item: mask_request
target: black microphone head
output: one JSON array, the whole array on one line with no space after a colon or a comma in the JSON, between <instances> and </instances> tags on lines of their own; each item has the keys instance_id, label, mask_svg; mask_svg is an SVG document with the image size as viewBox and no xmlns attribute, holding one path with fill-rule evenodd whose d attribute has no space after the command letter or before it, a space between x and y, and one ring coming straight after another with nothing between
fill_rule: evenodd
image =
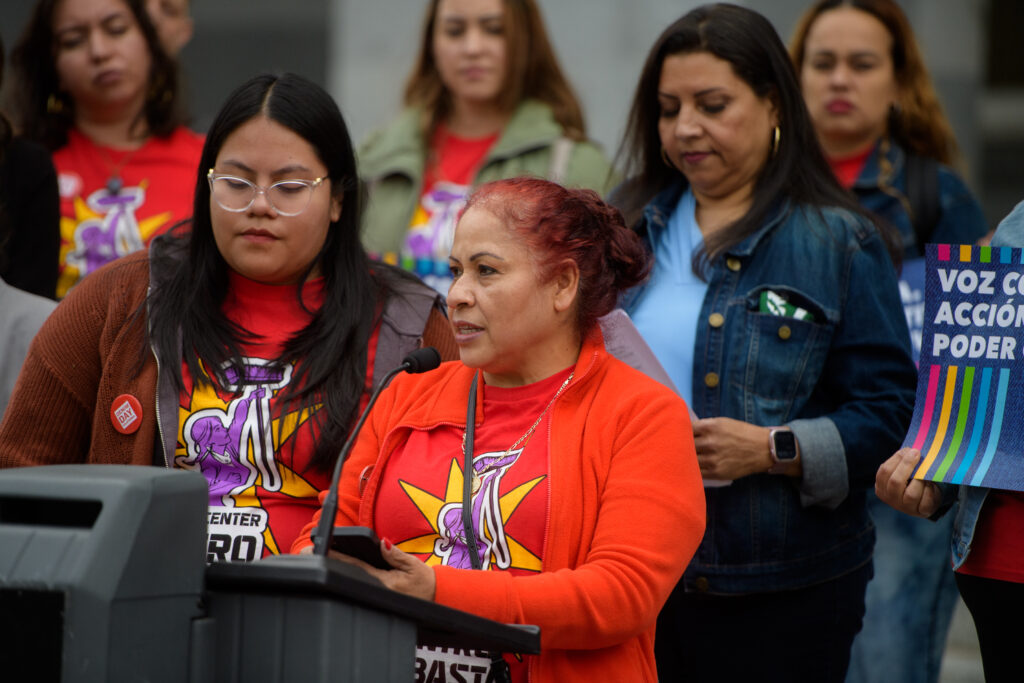
<instances>
[{"instance_id":1,"label":"black microphone head","mask_svg":"<svg viewBox=\"0 0 1024 683\"><path fill-rule=\"evenodd\" d=\"M415 350L408 354L403 360L402 365L406 367L406 371L413 374L423 373L437 368L441 362L441 358L439 353L435 347L424 347Z\"/></svg>"}]
</instances>

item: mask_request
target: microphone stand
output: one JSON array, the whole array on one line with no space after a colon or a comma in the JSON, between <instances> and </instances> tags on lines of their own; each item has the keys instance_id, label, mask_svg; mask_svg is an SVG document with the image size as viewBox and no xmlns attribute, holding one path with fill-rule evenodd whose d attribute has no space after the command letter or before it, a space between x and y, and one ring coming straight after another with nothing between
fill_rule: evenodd
<instances>
[{"instance_id":1,"label":"microphone stand","mask_svg":"<svg viewBox=\"0 0 1024 683\"><path fill-rule=\"evenodd\" d=\"M416 374L435 369L440 363L440 354L434 347L425 347L413 351L404 358L402 364L385 374L374 390L366 406L344 444L335 465L327 496L321 509L321 517L313 534L314 546L314 554L327 557L334 520L336 516L340 474L344 463L359 433L379 395L394 376L406 371Z\"/></svg>"}]
</instances>

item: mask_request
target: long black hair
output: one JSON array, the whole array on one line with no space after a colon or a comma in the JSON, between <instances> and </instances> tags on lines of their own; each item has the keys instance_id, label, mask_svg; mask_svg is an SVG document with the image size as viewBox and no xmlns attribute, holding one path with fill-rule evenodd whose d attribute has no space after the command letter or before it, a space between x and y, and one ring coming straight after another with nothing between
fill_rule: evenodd
<instances>
[{"instance_id":1,"label":"long black hair","mask_svg":"<svg viewBox=\"0 0 1024 683\"><path fill-rule=\"evenodd\" d=\"M671 55L706 52L729 63L736 75L746 83L758 97L769 98L775 104L781 135L777 151L770 155L754 186L752 206L742 218L707 237L694 259L695 272L702 273L702 263L711 261L759 229L767 220L779 197L816 207L835 206L872 219L838 183L821 150L790 57L771 23L756 11L730 4L699 6L668 27L655 42L645 62L630 111L626 132L617 156L624 159L629 179L615 196L630 226L637 222L644 206L659 192L680 180L681 173L662 161L658 122L659 116L658 89L663 62ZM895 237L890 228L877 225L892 253Z\"/></svg>"},{"instance_id":2,"label":"long black hair","mask_svg":"<svg viewBox=\"0 0 1024 683\"><path fill-rule=\"evenodd\" d=\"M61 90L55 63L53 19L57 6L66 0L37 0L27 24L11 53L11 63L14 80L11 99L15 106L15 117L22 135L42 144L52 151L64 146L75 120L73 99ZM178 64L164 50L142 0L122 0L130 11L146 42L151 60L145 104L138 120L140 134L167 137L186 120L179 90Z\"/></svg>"},{"instance_id":3,"label":"long black hair","mask_svg":"<svg viewBox=\"0 0 1024 683\"><path fill-rule=\"evenodd\" d=\"M241 85L229 96L209 129L198 169L191 230L160 238L166 244L167 258L153 260L154 269L171 271L168 281L154 288L149 298L150 333L162 367L173 372L179 391L182 387L179 350L192 378L202 381L204 368L223 384L225 366L241 364L241 344L254 336L225 318L220 310L228 288L228 266L215 244L210 211L210 190L206 177L227 137L244 123L263 116L291 130L309 143L327 168L332 193L342 204L341 217L331 224L319 254L307 267L306 276L319 264L324 280L324 303L307 326L288 341L276 364L295 363L293 378L281 398L290 410L310 408L313 415L307 424L319 432L311 465L327 470L334 461L357 410L366 379L367 346L386 289L372 276L369 261L359 238L360 201L355 158L347 127L333 98L319 86L296 74L260 75ZM296 286L296 296L301 305L304 276Z\"/></svg>"}]
</instances>

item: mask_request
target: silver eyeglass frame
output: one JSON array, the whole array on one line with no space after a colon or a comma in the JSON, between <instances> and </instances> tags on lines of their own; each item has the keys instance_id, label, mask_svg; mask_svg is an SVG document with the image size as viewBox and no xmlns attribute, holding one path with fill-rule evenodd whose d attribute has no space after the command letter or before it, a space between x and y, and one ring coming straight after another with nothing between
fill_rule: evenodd
<instances>
[{"instance_id":1,"label":"silver eyeglass frame","mask_svg":"<svg viewBox=\"0 0 1024 683\"><path fill-rule=\"evenodd\" d=\"M232 174L218 173L211 167L207 175L208 184L210 189L211 197L221 209L234 213L240 213L250 210L259 194L263 194L268 203L278 215L290 217L299 215L307 209L313 195L313 191L326 180L327 176L322 176L313 180L301 179L285 179L277 181L266 187L257 184L247 179ZM279 184L298 183L306 186L309 190L305 206L297 212L289 212L283 211L275 205L269 194L270 190ZM214 187L214 182L221 179L229 179L243 183L249 186L252 191L252 195L247 205L242 208L231 208L224 205L217 199Z\"/></svg>"}]
</instances>

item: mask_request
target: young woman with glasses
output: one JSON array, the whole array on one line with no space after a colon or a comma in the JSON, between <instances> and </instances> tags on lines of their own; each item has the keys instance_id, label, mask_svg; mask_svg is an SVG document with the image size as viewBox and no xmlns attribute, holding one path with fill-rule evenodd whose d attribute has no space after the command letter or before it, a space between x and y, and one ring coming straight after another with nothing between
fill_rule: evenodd
<instances>
[{"instance_id":1,"label":"young woman with glasses","mask_svg":"<svg viewBox=\"0 0 1024 683\"><path fill-rule=\"evenodd\" d=\"M177 66L161 45L142 0L38 0L27 26L12 53L15 86L12 94L23 134L50 149L58 175L61 198L61 244L57 297L62 297L85 276L111 260L143 248L155 236L191 214L190 188L202 145L202 137L184 127L177 86Z\"/></svg>"},{"instance_id":2,"label":"young woman with glasses","mask_svg":"<svg viewBox=\"0 0 1024 683\"><path fill-rule=\"evenodd\" d=\"M364 243L371 252L439 264L445 275L455 220L471 188L491 180L526 175L545 177L571 187L584 187L601 191L609 187L610 166L604 154L586 138L582 110L555 57L535 0L434 0L428 4L416 63L405 86L404 109L397 119L368 138L359 150L360 174L368 187L370 200L364 219Z\"/></svg>"},{"instance_id":3,"label":"young woman with glasses","mask_svg":"<svg viewBox=\"0 0 1024 683\"><path fill-rule=\"evenodd\" d=\"M148 254L140 252L103 267L73 290L41 330L27 359L0 434L0 467L80 462L152 465L201 471L210 485L209 560L249 560L288 549L302 525L310 518L367 388L420 344L437 347L446 359L457 353L437 295L408 274L369 261L358 240L359 207L354 157L347 129L336 104L323 89L296 75L254 77L231 95L210 128L195 181L194 220L154 240Z\"/></svg>"}]
</instances>

